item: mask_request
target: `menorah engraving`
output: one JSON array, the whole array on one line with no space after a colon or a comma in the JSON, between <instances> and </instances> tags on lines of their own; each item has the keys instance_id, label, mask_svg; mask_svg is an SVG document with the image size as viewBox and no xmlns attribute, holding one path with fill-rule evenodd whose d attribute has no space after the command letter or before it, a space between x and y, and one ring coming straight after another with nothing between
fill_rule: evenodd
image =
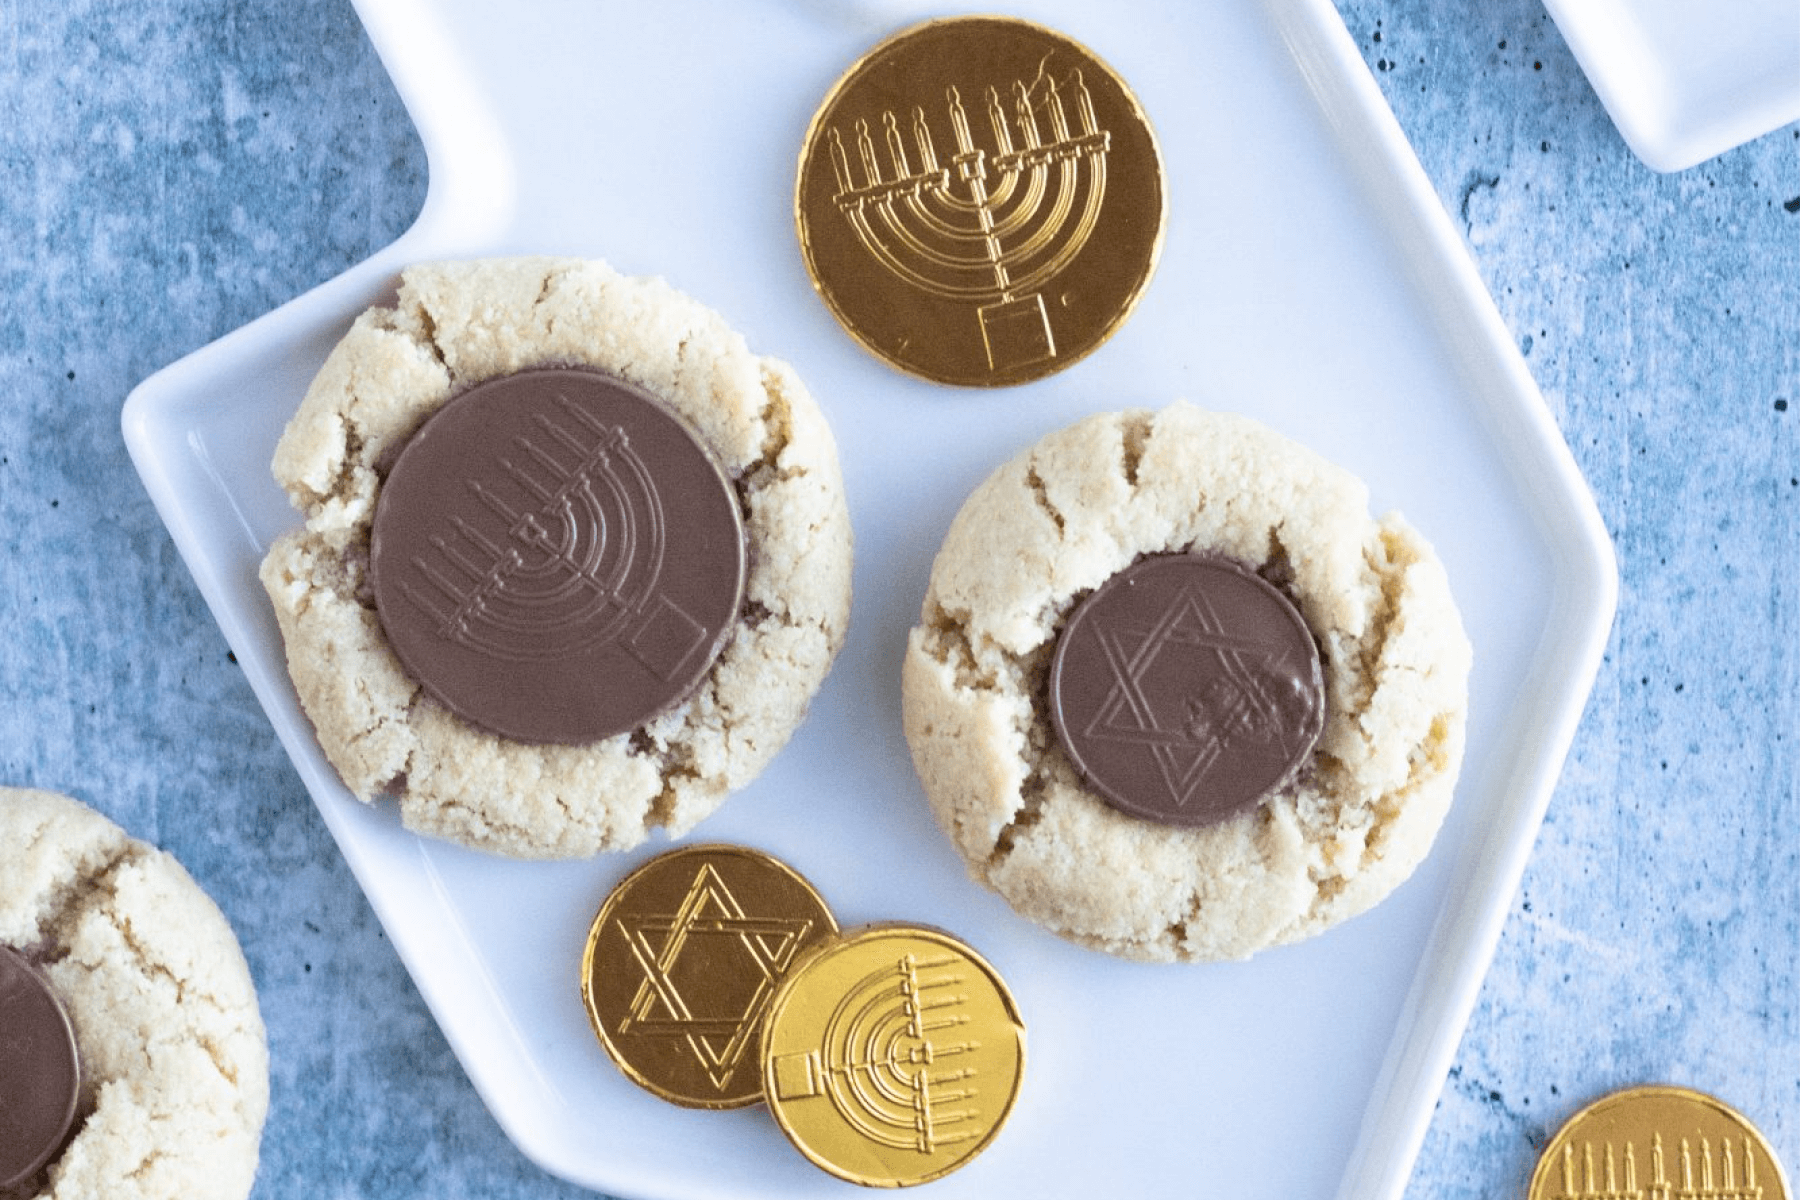
<instances>
[{"instance_id":1,"label":"menorah engraving","mask_svg":"<svg viewBox=\"0 0 1800 1200\"><path fill-rule=\"evenodd\" d=\"M1056 357L1056 342L1041 291L1070 265L1095 231L1104 199L1110 134L1098 127L1093 102L1079 70L1072 70L1062 83L1041 70L1034 82L1012 81L1008 107L995 85L983 91L992 147L978 146L957 87L946 89L955 154L942 163L923 106L913 108L909 132L919 163L915 171L896 113L887 109L881 119L890 169L886 176L867 120L856 120L854 131L860 181L836 127L827 134L838 189L834 199L863 246L887 272L938 299L975 305L990 370L1005 370Z\"/></svg>"},{"instance_id":2,"label":"menorah engraving","mask_svg":"<svg viewBox=\"0 0 1800 1200\"><path fill-rule=\"evenodd\" d=\"M436 621L436 634L469 650L507 661L551 661L620 641L656 673L666 678L705 636L705 630L656 590L664 559L665 515L655 483L622 428L605 424L565 397L557 397L564 421L539 412L534 418L540 437L518 436L512 443L520 458L499 454L487 479L469 478L465 489L476 505L470 515L447 514L447 531L429 538L436 555L413 557L410 564L428 586L401 585L403 594Z\"/></svg>"},{"instance_id":3,"label":"menorah engraving","mask_svg":"<svg viewBox=\"0 0 1800 1200\"><path fill-rule=\"evenodd\" d=\"M1757 1181L1755 1150L1748 1136L1741 1139L1741 1158L1736 1156L1730 1138L1720 1138L1719 1175L1715 1175L1715 1161L1711 1139L1700 1138L1698 1155L1686 1137L1680 1139L1678 1181L1669 1178L1661 1132L1653 1134L1648 1184L1640 1187L1635 1144L1625 1141L1622 1163L1611 1140L1603 1144L1603 1161L1597 1165L1593 1143L1584 1143L1579 1169L1573 1142L1563 1144L1561 1168L1562 1196L1559 1200L1761 1200L1765 1190Z\"/></svg>"},{"instance_id":4,"label":"menorah engraving","mask_svg":"<svg viewBox=\"0 0 1800 1200\"><path fill-rule=\"evenodd\" d=\"M958 960L950 956L923 958L905 953L891 966L871 972L845 993L827 1024L820 1058L810 1055L805 1077L824 1093L845 1122L874 1144L929 1155L944 1146L979 1139L985 1127L975 1109L955 1107L977 1095L969 1083L976 1075L974 1068L938 1065L979 1049L979 1041L951 1039L945 1034L968 1023L969 1018L956 1010L967 1002Z\"/></svg>"}]
</instances>

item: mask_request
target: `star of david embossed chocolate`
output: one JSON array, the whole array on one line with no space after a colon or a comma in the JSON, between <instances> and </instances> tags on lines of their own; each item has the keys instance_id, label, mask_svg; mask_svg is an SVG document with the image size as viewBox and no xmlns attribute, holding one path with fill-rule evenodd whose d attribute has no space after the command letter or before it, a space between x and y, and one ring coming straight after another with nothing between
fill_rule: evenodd
<instances>
[{"instance_id":1,"label":"star of david embossed chocolate","mask_svg":"<svg viewBox=\"0 0 1800 1200\"><path fill-rule=\"evenodd\" d=\"M410 675L453 712L489 730L523 742L582 744L631 730L683 700L706 675L734 625L744 588L746 556L739 505L731 484L697 434L649 393L612 376L588 370L540 368L478 383L435 413L407 443L383 484L371 531L371 582L384 633Z\"/></svg>"},{"instance_id":2,"label":"star of david embossed chocolate","mask_svg":"<svg viewBox=\"0 0 1800 1200\"><path fill-rule=\"evenodd\" d=\"M1114 806L1136 817L1177 825L1199 826L1227 819L1290 781L1311 752L1325 724L1324 682L1316 642L1296 609L1281 592L1246 568L1222 557L1174 554L1147 557L1120 572L1088 596L1067 619L1055 648L1048 690L1050 714L1062 746L1086 781Z\"/></svg>"},{"instance_id":3,"label":"star of david embossed chocolate","mask_svg":"<svg viewBox=\"0 0 1800 1200\"><path fill-rule=\"evenodd\" d=\"M40 973L24 957L8 947L0 946L0 1190L15 1188L32 1179L63 1146L74 1124L80 1087L79 1057L73 1030L63 1006Z\"/></svg>"},{"instance_id":4,"label":"star of david embossed chocolate","mask_svg":"<svg viewBox=\"0 0 1800 1200\"><path fill-rule=\"evenodd\" d=\"M1528 1200L1786 1200L1790 1194L1782 1166L1764 1136L1742 1114L1716 1098L1691 1089L1661 1085L1643 1085L1613 1093L1584 1108L1565 1123L1542 1152L1527 1192Z\"/></svg>"},{"instance_id":5,"label":"star of david embossed chocolate","mask_svg":"<svg viewBox=\"0 0 1800 1200\"><path fill-rule=\"evenodd\" d=\"M1030 382L1069 366L1097 348L1122 325L1147 286L1160 251L1167 202L1159 149L1145 113L1123 80L1085 47L1049 28L1013 18L978 16L934 20L897 34L856 62L826 96L806 135L796 186L796 218L801 249L816 289L845 329L868 350L902 371L943 383L992 387Z\"/></svg>"},{"instance_id":6,"label":"star of david embossed chocolate","mask_svg":"<svg viewBox=\"0 0 1800 1200\"><path fill-rule=\"evenodd\" d=\"M772 1115L799 1151L822 1169L857 1184L890 1187L925 1183L963 1167L990 1144L1006 1121L1020 1090L1025 1060L1025 1028L1012 997L996 970L969 946L940 930L904 925L872 925L850 932L807 955L791 969L770 1006L764 1033L763 1085Z\"/></svg>"},{"instance_id":7,"label":"star of david embossed chocolate","mask_svg":"<svg viewBox=\"0 0 1800 1200\"><path fill-rule=\"evenodd\" d=\"M835 934L837 926L822 898L800 874L768 855L741 846L705 845L671 851L641 866L615 888L593 921L581 969L581 989L592 1027L607 1052L626 1075L656 1095L688 1108L721 1109L748 1106L762 1100L760 1061L762 1020L778 983L799 954Z\"/></svg>"}]
</instances>

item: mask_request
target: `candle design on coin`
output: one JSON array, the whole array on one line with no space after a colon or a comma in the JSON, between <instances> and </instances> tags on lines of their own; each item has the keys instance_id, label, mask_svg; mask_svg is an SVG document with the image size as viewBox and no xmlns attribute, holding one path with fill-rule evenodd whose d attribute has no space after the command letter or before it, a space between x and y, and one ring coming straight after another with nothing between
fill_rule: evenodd
<instances>
[{"instance_id":1,"label":"candle design on coin","mask_svg":"<svg viewBox=\"0 0 1800 1200\"><path fill-rule=\"evenodd\" d=\"M543 412L535 415L540 437L522 434L514 440L520 459L500 454L493 465L526 500L517 507L477 478L467 482L469 493L506 527L502 543L457 514L447 518L453 534L431 537L436 556L415 555L410 563L433 588L399 585L405 596L435 619L440 637L501 659L553 658L616 639L656 592L663 554L661 501L654 481L621 427L602 425L564 397L557 397L562 422ZM686 627L674 656L679 661L706 631L664 599L669 618ZM669 675L667 664L655 665L658 675Z\"/></svg>"},{"instance_id":2,"label":"candle design on coin","mask_svg":"<svg viewBox=\"0 0 1800 1200\"><path fill-rule=\"evenodd\" d=\"M1787 1200L1789 1193L1783 1169L1763 1135L1740 1113L1714 1097L1687 1088L1647 1085L1624 1089L1587 1106L1564 1124L1542 1153L1528 1191L1529 1200Z\"/></svg>"},{"instance_id":3,"label":"candle design on coin","mask_svg":"<svg viewBox=\"0 0 1800 1200\"><path fill-rule=\"evenodd\" d=\"M1160 247L1164 201L1159 153L1144 113L1122 81L1084 47L1044 27L1008 18L968 17L929 22L890 38L850 69L815 115L802 157L796 204L802 248L816 287L849 333L894 366L939 382L986 386L1027 382L1068 366L1104 341L1123 322L1147 283Z\"/></svg>"},{"instance_id":4,"label":"candle design on coin","mask_svg":"<svg viewBox=\"0 0 1800 1200\"><path fill-rule=\"evenodd\" d=\"M978 1048L978 1043L944 1037L966 1026L971 1018L959 1011L967 998L957 990L967 981L955 971L956 959L941 955L923 959L903 953L892 965L882 965L859 980L831 1014L820 1051L789 1057L778 1064L785 1100L814 1093L827 1096L841 1118L873 1143L928 1155L943 1146L975 1139L979 1132L973 1111L956 1105L973 1097L974 1068L958 1066L956 1060Z\"/></svg>"},{"instance_id":5,"label":"candle design on coin","mask_svg":"<svg viewBox=\"0 0 1800 1200\"><path fill-rule=\"evenodd\" d=\"M580 744L631 730L689 695L711 667L736 617L744 586L746 555L737 496L711 451L685 422L647 391L596 371L541 368L487 380L453 398L408 440L384 482L371 532L371 586L386 637L411 675L451 711L494 732L524 741Z\"/></svg>"},{"instance_id":6,"label":"candle design on coin","mask_svg":"<svg viewBox=\"0 0 1800 1200\"><path fill-rule=\"evenodd\" d=\"M795 964L771 1003L764 1033L764 1088L775 1119L802 1153L827 1171L859 1184L903 1187L939 1177L967 1163L991 1141L1010 1112L1023 1072L1024 1030L1010 996L994 970L964 944L935 930L903 926L875 926L851 933Z\"/></svg>"},{"instance_id":7,"label":"candle design on coin","mask_svg":"<svg viewBox=\"0 0 1800 1200\"><path fill-rule=\"evenodd\" d=\"M958 88L947 88L947 107L957 153L941 165L924 107L912 109L911 131L920 166L914 171L894 112L882 116L891 168L886 178L866 120L856 121L855 142L861 167L860 183L836 126L827 133L838 189L835 202L868 252L891 275L937 298L979 304L976 314L990 370L1007 370L1054 358L1057 346L1041 291L1065 270L1094 234L1105 193L1109 133L1098 128L1092 100L1078 69L1061 85L1049 75L1012 83L1009 115L995 86L987 86L984 98L993 151L977 145ZM1063 99L1066 90L1076 114L1073 125Z\"/></svg>"}]
</instances>

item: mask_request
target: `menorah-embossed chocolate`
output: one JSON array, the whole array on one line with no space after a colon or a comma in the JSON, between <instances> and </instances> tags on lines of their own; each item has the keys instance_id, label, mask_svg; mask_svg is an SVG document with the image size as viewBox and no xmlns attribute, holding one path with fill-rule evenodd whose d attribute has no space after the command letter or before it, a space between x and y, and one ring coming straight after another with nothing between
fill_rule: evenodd
<instances>
[{"instance_id":1,"label":"menorah-embossed chocolate","mask_svg":"<svg viewBox=\"0 0 1800 1200\"><path fill-rule=\"evenodd\" d=\"M487 380L444 406L409 440L383 487L371 536L371 574L383 630L409 671L452 711L486 728L523 741L579 743L631 730L686 696L710 668L738 613L745 571L742 525L730 483L692 429L641 388L592 370L540 369Z\"/></svg>"},{"instance_id":2,"label":"menorah-embossed chocolate","mask_svg":"<svg viewBox=\"0 0 1800 1200\"><path fill-rule=\"evenodd\" d=\"M720 316L656 278L622 276L597 260L503 258L417 265L403 274L394 304L366 310L324 363L277 447L271 467L305 521L273 542L261 568L299 701L347 791L366 803L391 796L409 829L515 857L573 857L638 845L656 827L681 835L754 777L794 733L843 640L848 619L852 539L834 440L822 413L789 365L754 353Z\"/></svg>"}]
</instances>

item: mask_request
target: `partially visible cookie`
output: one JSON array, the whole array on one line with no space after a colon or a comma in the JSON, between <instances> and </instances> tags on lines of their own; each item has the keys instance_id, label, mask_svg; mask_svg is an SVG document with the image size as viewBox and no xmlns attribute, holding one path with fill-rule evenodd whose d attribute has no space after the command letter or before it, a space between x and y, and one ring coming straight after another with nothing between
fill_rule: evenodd
<instances>
[{"instance_id":1,"label":"partially visible cookie","mask_svg":"<svg viewBox=\"0 0 1800 1200\"><path fill-rule=\"evenodd\" d=\"M931 808L977 878L1004 896L1021 914L1078 943L1132 959L1229 960L1308 937L1374 905L1407 878L1426 854L1449 806L1463 748L1471 651L1443 569L1431 548L1400 516L1369 517L1366 488L1353 475L1254 421L1177 404L1162 410L1097 415L1050 435L996 471L971 495L951 525L933 567L920 622L909 637L903 672L905 732ZM1080 601L1146 555L1213 555L1242 564L1286 593L1317 640L1327 700L1323 730L1299 773L1252 808L1216 823L1184 828L1125 814L1090 788L1065 751L1046 711L1046 687L1059 632Z\"/></svg>"},{"instance_id":2,"label":"partially visible cookie","mask_svg":"<svg viewBox=\"0 0 1800 1200\"><path fill-rule=\"evenodd\" d=\"M571 857L636 846L654 826L682 834L758 773L793 734L843 641L849 611L851 534L834 440L819 408L787 364L754 354L721 317L657 279L626 277L595 261L537 258L428 264L405 271L396 304L365 311L325 363L277 447L272 468L306 523L273 543L260 571L284 637L290 673L325 753L358 799L394 795L409 829L518 857ZM597 370L640 388L671 410L711 450L740 509L746 551L742 601L716 661L691 694L634 729L580 744L539 743L502 735L454 714L404 668L385 632L370 579L371 524L388 474L413 432L453 399L483 383L541 368Z\"/></svg>"},{"instance_id":3,"label":"partially visible cookie","mask_svg":"<svg viewBox=\"0 0 1800 1200\"><path fill-rule=\"evenodd\" d=\"M6 1195L61 1200L240 1200L252 1190L269 1095L266 1039L251 978L237 940L222 914L173 857L129 836L109 820L72 799L48 792L0 788L0 942L37 966L66 1011L76 1037L82 1077L73 1136L35 1177Z\"/></svg>"}]
</instances>

